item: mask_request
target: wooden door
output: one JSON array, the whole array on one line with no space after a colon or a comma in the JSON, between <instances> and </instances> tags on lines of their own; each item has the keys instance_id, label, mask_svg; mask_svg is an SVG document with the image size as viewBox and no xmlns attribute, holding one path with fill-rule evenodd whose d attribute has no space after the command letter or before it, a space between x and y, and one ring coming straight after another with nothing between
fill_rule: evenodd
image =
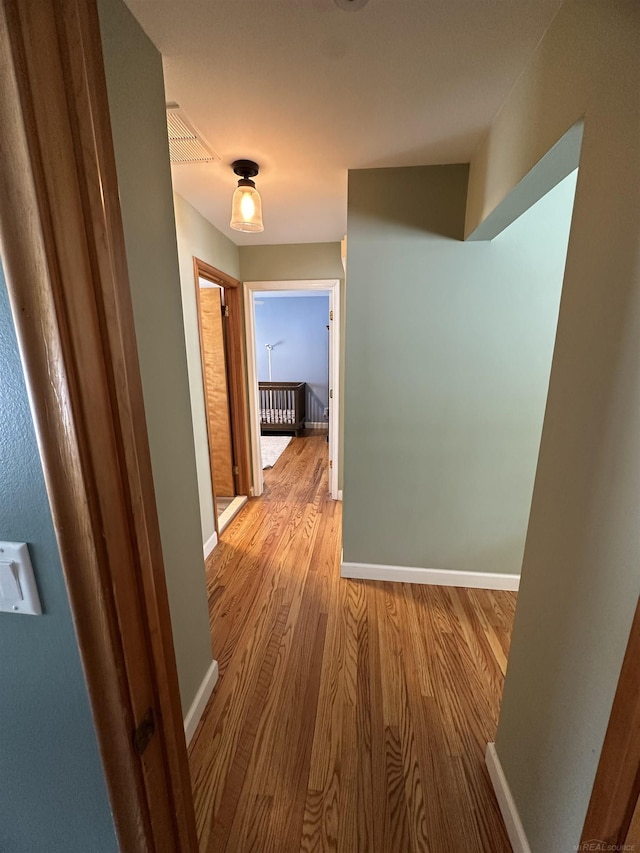
<instances>
[{"instance_id":1,"label":"wooden door","mask_svg":"<svg viewBox=\"0 0 640 853\"><path fill-rule=\"evenodd\" d=\"M223 318L222 289L216 286L200 287L201 339L205 397L211 466L214 480L213 486L216 497L232 497L236 495L235 479L233 472L234 462L229 403L229 395Z\"/></svg>"}]
</instances>

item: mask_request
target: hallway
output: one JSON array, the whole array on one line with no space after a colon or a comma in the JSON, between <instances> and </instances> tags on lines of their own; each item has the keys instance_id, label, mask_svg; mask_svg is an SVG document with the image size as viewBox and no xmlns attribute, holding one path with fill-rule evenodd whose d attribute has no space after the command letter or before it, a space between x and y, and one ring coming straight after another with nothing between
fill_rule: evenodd
<instances>
[{"instance_id":1,"label":"hallway","mask_svg":"<svg viewBox=\"0 0 640 853\"><path fill-rule=\"evenodd\" d=\"M339 579L341 504L328 497L326 441L321 435L294 439L273 469L265 472L265 496L252 501L228 527L206 566L214 654L220 666L220 678L191 746L190 760L201 849L210 853L294 853L298 851L344 851L348 853L405 853L409 851L507 853L510 848L484 765L485 744L494 738L516 596L512 593L345 580Z\"/></svg>"}]
</instances>

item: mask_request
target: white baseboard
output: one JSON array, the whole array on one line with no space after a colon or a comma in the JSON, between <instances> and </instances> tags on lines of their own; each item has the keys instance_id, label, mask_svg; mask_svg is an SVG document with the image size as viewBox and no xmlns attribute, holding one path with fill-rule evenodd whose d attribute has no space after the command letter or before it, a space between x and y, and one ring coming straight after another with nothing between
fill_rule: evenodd
<instances>
[{"instance_id":1,"label":"white baseboard","mask_svg":"<svg viewBox=\"0 0 640 853\"><path fill-rule=\"evenodd\" d=\"M306 422L306 420L304 425L306 429L319 429L328 430L328 421L316 422Z\"/></svg>"},{"instance_id":2,"label":"white baseboard","mask_svg":"<svg viewBox=\"0 0 640 853\"><path fill-rule=\"evenodd\" d=\"M209 538L204 544L203 549L204 557L205 561L215 548L218 542L217 533L214 531L212 535Z\"/></svg>"},{"instance_id":3,"label":"white baseboard","mask_svg":"<svg viewBox=\"0 0 640 853\"><path fill-rule=\"evenodd\" d=\"M517 590L519 587L520 575L422 568L347 562L341 562L341 576L345 578L374 580L447 586L500 590Z\"/></svg>"},{"instance_id":4,"label":"white baseboard","mask_svg":"<svg viewBox=\"0 0 640 853\"><path fill-rule=\"evenodd\" d=\"M199 723L206 706L218 679L218 663L213 659L191 705L184 720L185 738L188 746L191 741Z\"/></svg>"},{"instance_id":5,"label":"white baseboard","mask_svg":"<svg viewBox=\"0 0 640 853\"><path fill-rule=\"evenodd\" d=\"M485 757L486 764L496 797L514 853L532 853L514 800L512 795L493 742L488 742Z\"/></svg>"},{"instance_id":6,"label":"white baseboard","mask_svg":"<svg viewBox=\"0 0 640 853\"><path fill-rule=\"evenodd\" d=\"M341 488L337 493L337 500L342 501L343 499L343 491Z\"/></svg>"}]
</instances>

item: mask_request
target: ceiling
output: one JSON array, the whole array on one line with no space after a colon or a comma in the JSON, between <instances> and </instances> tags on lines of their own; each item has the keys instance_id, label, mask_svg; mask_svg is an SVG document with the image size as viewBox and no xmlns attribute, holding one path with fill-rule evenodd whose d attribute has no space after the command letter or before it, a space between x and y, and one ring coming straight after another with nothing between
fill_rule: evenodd
<instances>
[{"instance_id":1,"label":"ceiling","mask_svg":"<svg viewBox=\"0 0 640 853\"><path fill-rule=\"evenodd\" d=\"M342 11L333 0L125 0L163 56L167 101L176 101L221 159L215 163L172 166L175 190L238 245L337 241L346 233L347 169L468 162L485 128L489 125L561 4L561 0L371 0L359 11ZM245 234L229 229L231 198L237 180L229 165L239 158L254 159L261 167L256 183L262 196L265 230L259 234Z\"/></svg>"}]
</instances>

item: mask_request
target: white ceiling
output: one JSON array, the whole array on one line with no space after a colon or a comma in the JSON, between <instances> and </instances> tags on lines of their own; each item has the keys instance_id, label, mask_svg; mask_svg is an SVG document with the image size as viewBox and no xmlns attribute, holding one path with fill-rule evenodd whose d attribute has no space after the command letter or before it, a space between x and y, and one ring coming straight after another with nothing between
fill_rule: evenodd
<instances>
[{"instance_id":1,"label":"white ceiling","mask_svg":"<svg viewBox=\"0 0 640 853\"><path fill-rule=\"evenodd\" d=\"M358 12L344 12L331 0L125 0L163 56L167 101L176 101L221 158L217 163L173 166L174 189L238 245L338 241L346 231L347 169L468 162L484 129L488 126L561 4L561 0L372 0ZM265 231L260 234L243 234L229 229L231 197L236 181L229 164L237 158L255 159L261 167L256 183L263 200Z\"/></svg>"}]
</instances>

